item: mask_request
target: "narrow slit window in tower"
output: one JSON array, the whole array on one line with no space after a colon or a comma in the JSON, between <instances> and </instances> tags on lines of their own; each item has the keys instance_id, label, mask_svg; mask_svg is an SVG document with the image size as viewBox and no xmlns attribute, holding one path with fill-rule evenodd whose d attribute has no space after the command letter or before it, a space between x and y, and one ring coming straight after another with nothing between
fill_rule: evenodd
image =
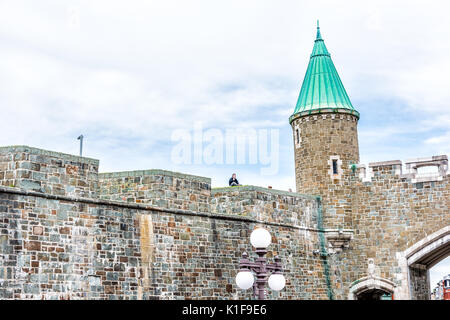
<instances>
[{"instance_id":1,"label":"narrow slit window in tower","mask_svg":"<svg viewBox=\"0 0 450 320\"><path fill-rule=\"evenodd\" d=\"M296 141L298 145L299 143L299 130L297 127L296 132Z\"/></svg>"},{"instance_id":2,"label":"narrow slit window in tower","mask_svg":"<svg viewBox=\"0 0 450 320\"><path fill-rule=\"evenodd\" d=\"M337 161L338 161L337 159L333 159L332 162L333 174L338 174L338 170Z\"/></svg>"}]
</instances>

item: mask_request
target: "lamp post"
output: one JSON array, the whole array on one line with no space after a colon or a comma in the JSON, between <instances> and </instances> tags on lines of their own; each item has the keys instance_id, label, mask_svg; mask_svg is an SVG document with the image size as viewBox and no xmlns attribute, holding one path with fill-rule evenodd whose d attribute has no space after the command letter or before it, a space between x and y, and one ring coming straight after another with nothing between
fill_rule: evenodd
<instances>
[{"instance_id":1,"label":"lamp post","mask_svg":"<svg viewBox=\"0 0 450 320\"><path fill-rule=\"evenodd\" d=\"M236 283L238 287L244 290L248 289L253 286L254 296L263 301L265 297L265 292L264 288L267 281L271 290L280 291L285 287L285 278L282 273L282 269L281 260L278 256L274 259L275 263L271 264L267 263L267 259L264 257L267 252L267 248L271 242L271 237L269 232L263 228L258 228L253 231L250 237L251 244L255 247L258 257L253 263L248 259L248 255L245 251L239 264L240 270L236 276ZM256 273L256 282L255 280L252 272ZM272 273L267 280L268 272Z\"/></svg>"}]
</instances>

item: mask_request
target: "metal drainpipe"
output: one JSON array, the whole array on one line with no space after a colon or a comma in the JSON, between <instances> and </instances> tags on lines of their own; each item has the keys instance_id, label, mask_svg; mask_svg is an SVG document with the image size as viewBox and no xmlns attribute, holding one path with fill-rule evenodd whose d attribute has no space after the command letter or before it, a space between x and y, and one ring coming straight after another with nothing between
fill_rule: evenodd
<instances>
[{"instance_id":1,"label":"metal drainpipe","mask_svg":"<svg viewBox=\"0 0 450 320\"><path fill-rule=\"evenodd\" d=\"M324 272L326 280L328 296L330 300L334 300L334 295L333 290L331 286L331 281L329 272L328 259L328 254L326 250L325 242L325 238L323 226L323 219L322 210L321 197L317 195L318 213L317 217L319 234L320 252L320 256L321 256L324 267Z\"/></svg>"}]
</instances>

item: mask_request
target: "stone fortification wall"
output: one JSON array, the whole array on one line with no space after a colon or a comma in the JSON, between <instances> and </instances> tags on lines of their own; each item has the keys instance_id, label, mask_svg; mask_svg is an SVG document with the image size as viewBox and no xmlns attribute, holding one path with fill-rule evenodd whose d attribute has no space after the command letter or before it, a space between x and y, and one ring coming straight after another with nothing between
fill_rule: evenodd
<instances>
[{"instance_id":1,"label":"stone fortification wall","mask_svg":"<svg viewBox=\"0 0 450 320\"><path fill-rule=\"evenodd\" d=\"M429 288L426 282L428 276L418 279L414 279L415 269L420 268L422 274L446 254L445 251L435 253L435 260L430 260L422 265L411 265L407 263L407 250L421 240L450 225L450 177L441 167L438 174L423 174L419 176L414 172L407 171L403 173L401 160L368 164L372 172L369 176L364 166L359 166L360 174L353 181L353 192L352 199L353 209L351 217L354 228L353 238L349 243L349 247L331 259L333 267L340 276L340 280L345 284L342 289L336 290L338 296L345 299L353 286L366 277L380 278L390 281L395 295L399 299L427 299ZM445 156L434 157L443 167L446 160Z\"/></svg>"},{"instance_id":2,"label":"stone fortification wall","mask_svg":"<svg viewBox=\"0 0 450 320\"><path fill-rule=\"evenodd\" d=\"M216 214L151 207L145 204L124 203L98 199L71 198L2 187L0 193L0 299L160 299L251 298L250 290L242 292L235 287L234 278L238 269L238 261L244 251L252 252L248 237L256 225L263 225L274 235L268 256L281 255L287 278L286 290L280 294L269 291L269 297L286 299L326 299L329 290L323 276L323 259L312 253L318 242L318 233L312 222L308 229L284 223L282 217L272 218L272 222L264 222L268 216L260 216L261 220L230 214ZM313 211L311 216L314 220L316 200L305 202Z\"/></svg>"},{"instance_id":3,"label":"stone fortification wall","mask_svg":"<svg viewBox=\"0 0 450 320\"><path fill-rule=\"evenodd\" d=\"M32 190L44 193L58 195L90 197L94 198L97 197L98 183L98 171L99 161L94 159L86 158L34 148L26 146L0 147L0 185L11 187L17 187L26 190Z\"/></svg>"},{"instance_id":4,"label":"stone fortification wall","mask_svg":"<svg viewBox=\"0 0 450 320\"><path fill-rule=\"evenodd\" d=\"M242 292L236 288L234 280L243 251L253 252L248 238L255 226L263 226L271 232L273 242L267 256L270 260L276 255L281 256L287 277L287 288L278 296L283 299L327 299L332 288L323 276L326 260L313 252L320 249L318 222L319 203L315 197L256 187L228 188L214 190L211 195L210 179L157 170L96 174L98 161L59 154L21 146L2 153L2 174L10 179L0 191L0 299L160 299L251 298L251 290ZM21 174L27 169L33 179L32 188ZM77 187L83 177L87 182L85 188L71 188L73 181ZM279 295L269 290L268 295L273 298Z\"/></svg>"},{"instance_id":5,"label":"stone fortification wall","mask_svg":"<svg viewBox=\"0 0 450 320\"><path fill-rule=\"evenodd\" d=\"M392 291L397 299L426 299L429 267L449 252L450 244L450 181L447 156L441 156L407 161L404 174L400 160L369 164L370 172L362 164L348 170L332 188L326 202L315 196L250 186L211 189L211 181L207 178L157 170L97 174L98 161L26 147L0 148L0 241L0 299L160 299L251 298L251 291L238 291L233 281L242 252L252 252L248 237L256 226L264 226L272 233L272 243L267 257L281 256L287 279L286 290L279 294L269 291L269 297L287 299L354 299L359 290L381 287ZM437 173L428 175L419 172L424 165L438 165Z\"/></svg>"}]
</instances>

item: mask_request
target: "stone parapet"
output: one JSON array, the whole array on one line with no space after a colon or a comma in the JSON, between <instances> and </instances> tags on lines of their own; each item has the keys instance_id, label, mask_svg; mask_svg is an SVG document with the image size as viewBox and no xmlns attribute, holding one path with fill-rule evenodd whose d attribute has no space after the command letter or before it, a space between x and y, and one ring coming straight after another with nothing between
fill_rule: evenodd
<instances>
[{"instance_id":1,"label":"stone parapet","mask_svg":"<svg viewBox=\"0 0 450 320\"><path fill-rule=\"evenodd\" d=\"M282 223L286 223L307 228L317 229L317 210L318 206L317 197L309 195L304 195L296 193L253 186L238 186L232 187L212 189L211 212L217 214L231 214L253 218L270 222Z\"/></svg>"},{"instance_id":2,"label":"stone parapet","mask_svg":"<svg viewBox=\"0 0 450 320\"><path fill-rule=\"evenodd\" d=\"M369 167L371 168L374 173L374 175L377 175L377 173L384 173L401 174L402 172L402 162L399 160L390 160L392 161L387 161L379 162L369 163Z\"/></svg>"},{"instance_id":3,"label":"stone parapet","mask_svg":"<svg viewBox=\"0 0 450 320\"><path fill-rule=\"evenodd\" d=\"M64 153L58 152L21 145L16 145L12 146L8 146L0 147L0 154L11 153L31 153L35 155L46 156L54 158L59 158L70 161L75 162L79 162L86 163L98 166L99 164L99 160L91 158L78 156Z\"/></svg>"},{"instance_id":4,"label":"stone parapet","mask_svg":"<svg viewBox=\"0 0 450 320\"><path fill-rule=\"evenodd\" d=\"M435 156L423 158L410 159L405 161L406 172L403 172L402 167L402 162L399 160L369 163L368 167L369 169L369 173L364 164L360 164L356 165L357 174L360 180L365 182L369 182L375 179L379 180L386 179L391 176L395 176L400 179L416 184L417 183L438 181L442 181L446 178L448 170L448 158L445 154L439 156ZM435 172L419 172L420 169L427 167L436 167Z\"/></svg>"},{"instance_id":5,"label":"stone parapet","mask_svg":"<svg viewBox=\"0 0 450 320\"><path fill-rule=\"evenodd\" d=\"M411 179L413 183L417 183L431 181L442 181L447 172L448 168L448 157L445 155L441 155L439 156L435 156L424 158L408 159L410 160L405 161L406 171L411 175ZM418 172L419 168L423 168L425 167L436 167L436 172L428 172L420 173Z\"/></svg>"},{"instance_id":6,"label":"stone parapet","mask_svg":"<svg viewBox=\"0 0 450 320\"><path fill-rule=\"evenodd\" d=\"M154 170L143 170L122 172L104 173L99 173L100 198L128 202L143 203L165 208L173 208L204 212L209 212L209 202L211 195L211 179L209 178L156 169Z\"/></svg>"},{"instance_id":7,"label":"stone parapet","mask_svg":"<svg viewBox=\"0 0 450 320\"><path fill-rule=\"evenodd\" d=\"M44 193L60 195L92 197L97 197L98 181L98 171L99 161L95 159L87 158L24 146L9 146L0 148L0 185L12 187L17 187L27 190L33 190Z\"/></svg>"}]
</instances>

